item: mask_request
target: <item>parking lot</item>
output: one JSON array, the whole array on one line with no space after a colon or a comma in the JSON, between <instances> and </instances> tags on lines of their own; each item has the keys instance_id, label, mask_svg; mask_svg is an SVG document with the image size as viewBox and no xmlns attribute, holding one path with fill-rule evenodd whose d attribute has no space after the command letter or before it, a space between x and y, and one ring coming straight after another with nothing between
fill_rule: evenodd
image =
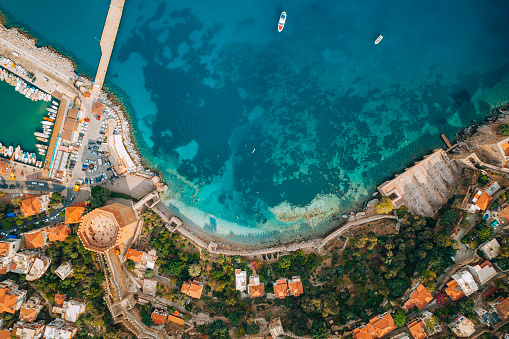
<instances>
[{"instance_id":1,"label":"parking lot","mask_svg":"<svg viewBox=\"0 0 509 339\"><path fill-rule=\"evenodd\" d=\"M76 146L80 146L80 150L74 150L71 156L69 167L73 172L73 178L76 184L92 186L106 182L114 175L107 157L108 149L106 142L107 118L110 117L106 114L99 120L94 117L89 117L83 123L80 128L80 132Z\"/></svg>"}]
</instances>

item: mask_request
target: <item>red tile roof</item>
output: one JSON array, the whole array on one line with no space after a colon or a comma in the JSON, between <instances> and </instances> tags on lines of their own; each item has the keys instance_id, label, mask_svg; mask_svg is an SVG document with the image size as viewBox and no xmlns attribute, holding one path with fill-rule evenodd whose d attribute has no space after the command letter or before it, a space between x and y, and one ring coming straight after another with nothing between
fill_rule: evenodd
<instances>
[{"instance_id":1,"label":"red tile roof","mask_svg":"<svg viewBox=\"0 0 509 339\"><path fill-rule=\"evenodd\" d=\"M188 282L184 282L181 289L181 292L193 298L200 299L204 287L199 285L200 281L195 279L195 280Z\"/></svg>"},{"instance_id":2,"label":"red tile roof","mask_svg":"<svg viewBox=\"0 0 509 339\"><path fill-rule=\"evenodd\" d=\"M21 205L20 210L24 217L32 216L41 213L41 204L38 198L39 197L31 197L33 198L28 198L21 201Z\"/></svg>"},{"instance_id":3,"label":"red tile roof","mask_svg":"<svg viewBox=\"0 0 509 339\"><path fill-rule=\"evenodd\" d=\"M143 257L143 252L131 249L128 249L127 253L126 254L126 259L128 259L132 260L136 262L141 262Z\"/></svg>"},{"instance_id":4,"label":"red tile roof","mask_svg":"<svg viewBox=\"0 0 509 339\"><path fill-rule=\"evenodd\" d=\"M31 249L39 248L45 246L45 240L43 235L43 231L37 231L33 232L27 233L24 235L26 246L26 248L30 250Z\"/></svg>"},{"instance_id":5,"label":"red tile roof","mask_svg":"<svg viewBox=\"0 0 509 339\"><path fill-rule=\"evenodd\" d=\"M67 226L65 225L59 225L55 227L47 229L46 231L48 238L49 242L59 241L63 241L67 238L68 234Z\"/></svg>"},{"instance_id":6,"label":"red tile roof","mask_svg":"<svg viewBox=\"0 0 509 339\"><path fill-rule=\"evenodd\" d=\"M276 285L274 285L274 291L275 297L279 299L284 299L287 295L288 297L288 285L286 279L276 280Z\"/></svg>"},{"instance_id":7,"label":"red tile roof","mask_svg":"<svg viewBox=\"0 0 509 339\"><path fill-rule=\"evenodd\" d=\"M422 310L427 304L433 300L433 298L428 290L421 284L419 284L415 290L411 293L410 298L406 303L405 301L404 307L407 311L416 307L420 310Z\"/></svg>"},{"instance_id":8,"label":"red tile roof","mask_svg":"<svg viewBox=\"0 0 509 339\"><path fill-rule=\"evenodd\" d=\"M466 296L457 283L456 280L451 280L451 281L447 283L447 287L445 290L446 294L454 301L458 300Z\"/></svg>"}]
</instances>

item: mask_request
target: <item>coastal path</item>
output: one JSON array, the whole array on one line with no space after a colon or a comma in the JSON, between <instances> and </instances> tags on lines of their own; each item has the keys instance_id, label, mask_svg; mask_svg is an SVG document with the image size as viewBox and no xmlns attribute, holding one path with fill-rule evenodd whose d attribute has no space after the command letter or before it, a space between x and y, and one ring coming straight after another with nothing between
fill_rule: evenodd
<instances>
[{"instance_id":1,"label":"coastal path","mask_svg":"<svg viewBox=\"0 0 509 339\"><path fill-rule=\"evenodd\" d=\"M318 248L319 252L321 252L326 244L330 241L348 231L353 227L383 219L391 219L398 220L398 217L394 215L378 215L376 216L359 219L355 221L347 223L326 237L322 241Z\"/></svg>"},{"instance_id":2,"label":"coastal path","mask_svg":"<svg viewBox=\"0 0 509 339\"><path fill-rule=\"evenodd\" d=\"M315 239L311 241L284 245L261 249L245 250L225 250L218 248L218 244L214 242L207 242L196 235L183 225L176 225L172 218L164 213L164 208L160 206L161 202L158 193L155 191L150 193L139 201L132 207L136 210L144 208L148 208L160 216L165 223L165 227L172 233L176 231L195 245L213 254L229 256L235 256L254 257L276 253L292 252L300 250L307 250L321 254L326 244L330 241L348 231L353 227L383 219L391 219L398 220L398 217L394 215L380 215L359 219L355 221L349 222L323 239Z\"/></svg>"}]
</instances>

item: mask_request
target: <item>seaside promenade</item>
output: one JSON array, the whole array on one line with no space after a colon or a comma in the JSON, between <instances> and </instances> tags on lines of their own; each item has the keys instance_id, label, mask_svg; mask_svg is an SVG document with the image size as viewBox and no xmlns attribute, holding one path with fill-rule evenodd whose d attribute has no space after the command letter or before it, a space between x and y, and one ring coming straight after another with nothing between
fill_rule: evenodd
<instances>
[{"instance_id":1,"label":"seaside promenade","mask_svg":"<svg viewBox=\"0 0 509 339\"><path fill-rule=\"evenodd\" d=\"M323 239L317 238L309 241L283 245L259 249L233 250L221 249L218 243L212 241L208 242L196 235L179 220L166 214L163 210L162 203L159 198L159 194L155 191L148 194L132 207L140 213L145 208L151 209L154 213L158 214L165 223L165 226L171 233L178 232L196 246L213 254L229 256L258 257L264 255L293 252L300 250L307 252L313 252L319 254L323 254L326 246L329 242L341 236L355 227L383 219L391 219L398 220L398 217L394 215L377 215L360 219L346 223Z\"/></svg>"},{"instance_id":2,"label":"seaside promenade","mask_svg":"<svg viewBox=\"0 0 509 339\"><path fill-rule=\"evenodd\" d=\"M102 35L100 42L101 50L101 57L94 82L91 98L91 102L97 101L104 82L108 67L115 41L123 11L125 0L111 0L110 6L108 12Z\"/></svg>"}]
</instances>

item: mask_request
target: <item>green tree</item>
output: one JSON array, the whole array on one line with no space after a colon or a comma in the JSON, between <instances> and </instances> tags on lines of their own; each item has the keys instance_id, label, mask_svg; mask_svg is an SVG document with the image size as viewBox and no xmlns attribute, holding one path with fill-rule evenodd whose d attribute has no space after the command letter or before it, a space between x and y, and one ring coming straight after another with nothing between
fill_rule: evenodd
<instances>
[{"instance_id":1,"label":"green tree","mask_svg":"<svg viewBox=\"0 0 509 339\"><path fill-rule=\"evenodd\" d=\"M501 124L498 129L498 133L504 135L509 135L509 124Z\"/></svg>"},{"instance_id":2,"label":"green tree","mask_svg":"<svg viewBox=\"0 0 509 339\"><path fill-rule=\"evenodd\" d=\"M392 314L395 324L398 327L402 327L405 325L406 319L406 315L405 311L401 308L400 307L397 311Z\"/></svg>"},{"instance_id":3,"label":"green tree","mask_svg":"<svg viewBox=\"0 0 509 339\"><path fill-rule=\"evenodd\" d=\"M392 201L387 197L382 197L380 203L379 202L376 206L376 210L378 214L386 214L391 213L394 207Z\"/></svg>"},{"instance_id":4,"label":"green tree","mask_svg":"<svg viewBox=\"0 0 509 339\"><path fill-rule=\"evenodd\" d=\"M509 257L509 244L505 243L501 243L503 244L500 244L500 256L505 257L505 258Z\"/></svg>"},{"instance_id":5,"label":"green tree","mask_svg":"<svg viewBox=\"0 0 509 339\"><path fill-rule=\"evenodd\" d=\"M50 204L54 205L58 205L61 201L62 199L62 195L58 192L53 192L50 199Z\"/></svg>"},{"instance_id":6,"label":"green tree","mask_svg":"<svg viewBox=\"0 0 509 339\"><path fill-rule=\"evenodd\" d=\"M330 334L324 323L321 321L314 321L312 325L311 335L313 339L326 339L328 338Z\"/></svg>"},{"instance_id":7,"label":"green tree","mask_svg":"<svg viewBox=\"0 0 509 339\"><path fill-rule=\"evenodd\" d=\"M488 241L492 236L493 234L493 228L490 226L486 226L482 227L478 230L477 235L481 243Z\"/></svg>"},{"instance_id":8,"label":"green tree","mask_svg":"<svg viewBox=\"0 0 509 339\"><path fill-rule=\"evenodd\" d=\"M455 240L453 240L451 244L451 247L455 250L459 250L461 247L461 243L459 241Z\"/></svg>"},{"instance_id":9,"label":"green tree","mask_svg":"<svg viewBox=\"0 0 509 339\"><path fill-rule=\"evenodd\" d=\"M246 334L258 334L260 330L260 328L257 324L253 323L251 324L246 324Z\"/></svg>"},{"instance_id":10,"label":"green tree","mask_svg":"<svg viewBox=\"0 0 509 339\"><path fill-rule=\"evenodd\" d=\"M233 327L237 326L240 321L240 319L239 314L235 312L232 312L228 314L228 319L231 326Z\"/></svg>"},{"instance_id":11,"label":"green tree","mask_svg":"<svg viewBox=\"0 0 509 339\"><path fill-rule=\"evenodd\" d=\"M210 329L210 333L212 338L215 339L230 339L228 327L224 324L222 320L216 320L211 324Z\"/></svg>"},{"instance_id":12,"label":"green tree","mask_svg":"<svg viewBox=\"0 0 509 339\"><path fill-rule=\"evenodd\" d=\"M364 247L365 246L368 239L367 235L363 234L359 234L351 239L351 245L355 247L360 249Z\"/></svg>"},{"instance_id":13,"label":"green tree","mask_svg":"<svg viewBox=\"0 0 509 339\"><path fill-rule=\"evenodd\" d=\"M190 335L186 332L184 333L183 333L181 338L184 339L190 339Z\"/></svg>"},{"instance_id":14,"label":"green tree","mask_svg":"<svg viewBox=\"0 0 509 339\"><path fill-rule=\"evenodd\" d=\"M455 226L458 221L460 217L460 214L458 210L454 209L449 209L451 210L448 210L444 213L443 214L440 219L440 225L442 226L451 227Z\"/></svg>"},{"instance_id":15,"label":"green tree","mask_svg":"<svg viewBox=\"0 0 509 339\"><path fill-rule=\"evenodd\" d=\"M473 312L473 308L475 303L473 299L468 298L464 298L459 301L458 306L460 312L466 315L471 315Z\"/></svg>"},{"instance_id":16,"label":"green tree","mask_svg":"<svg viewBox=\"0 0 509 339\"><path fill-rule=\"evenodd\" d=\"M91 194L92 198L96 199L97 198L101 198L107 196L108 196L112 193L110 191L102 186L99 185L97 186L92 187L91 192Z\"/></svg>"},{"instance_id":17,"label":"green tree","mask_svg":"<svg viewBox=\"0 0 509 339\"><path fill-rule=\"evenodd\" d=\"M173 301L178 304L178 305L183 306L187 300L187 296L184 294L180 292L177 292L173 294Z\"/></svg>"},{"instance_id":18,"label":"green tree","mask_svg":"<svg viewBox=\"0 0 509 339\"><path fill-rule=\"evenodd\" d=\"M449 247L451 244L451 238L443 234L438 234L435 239L435 243L439 246L444 247Z\"/></svg>"},{"instance_id":19,"label":"green tree","mask_svg":"<svg viewBox=\"0 0 509 339\"><path fill-rule=\"evenodd\" d=\"M195 263L195 264L190 265L188 271L190 276L192 277L196 277L200 275L201 271L201 266L199 264Z\"/></svg>"},{"instance_id":20,"label":"green tree","mask_svg":"<svg viewBox=\"0 0 509 339\"><path fill-rule=\"evenodd\" d=\"M289 269L291 265L291 257L289 256L284 256L280 258L277 265L278 265L279 270L282 272L287 272Z\"/></svg>"}]
</instances>

